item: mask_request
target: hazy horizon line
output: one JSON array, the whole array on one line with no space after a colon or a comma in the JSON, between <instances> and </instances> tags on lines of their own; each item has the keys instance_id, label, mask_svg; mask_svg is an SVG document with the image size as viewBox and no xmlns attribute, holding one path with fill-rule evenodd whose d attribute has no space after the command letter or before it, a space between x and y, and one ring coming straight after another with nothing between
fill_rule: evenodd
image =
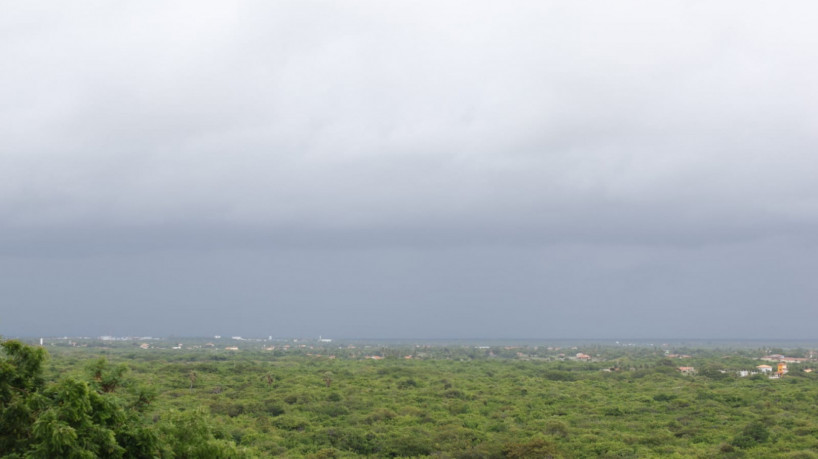
<instances>
[{"instance_id":1,"label":"hazy horizon line","mask_svg":"<svg viewBox=\"0 0 818 459\"><path fill-rule=\"evenodd\" d=\"M310 340L329 339L333 341L515 341L538 342L557 341L610 341L618 343L631 341L640 342L654 341L658 342L709 341L732 342L738 341L753 342L813 342L818 343L818 337L789 337L785 338L775 337L649 337L642 338L636 337L492 337L413 337L409 336L397 337L359 337L322 335L310 336L276 336L270 335L264 336L231 334L221 335L210 334L206 335L152 335L148 334L118 335L5 335L0 332L0 337L7 339L78 339L101 340L105 338L112 338L121 340L136 339L233 339L278 341L287 340Z\"/></svg>"}]
</instances>

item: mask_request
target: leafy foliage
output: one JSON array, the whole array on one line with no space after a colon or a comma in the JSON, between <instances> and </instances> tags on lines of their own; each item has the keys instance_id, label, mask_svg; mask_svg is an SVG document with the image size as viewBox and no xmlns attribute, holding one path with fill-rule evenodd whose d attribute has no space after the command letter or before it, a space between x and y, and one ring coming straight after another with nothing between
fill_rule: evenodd
<instances>
[{"instance_id":1,"label":"leafy foliage","mask_svg":"<svg viewBox=\"0 0 818 459\"><path fill-rule=\"evenodd\" d=\"M658 349L589 347L572 351L594 356L591 362L565 357L565 351L517 347L482 350L463 346L320 349L233 352L210 348L136 352L126 346L54 347L49 361L42 350L7 341L0 361L2 409L2 452L12 457L256 457L321 458L380 457L498 458L555 457L814 457L818 449L818 376L793 363L787 376L777 380L760 377L738 378L736 370L756 367L761 352L683 349L680 353L693 355L680 364ZM682 375L678 366L696 366L698 375ZM375 353L383 359L364 358Z\"/></svg>"},{"instance_id":2,"label":"leafy foliage","mask_svg":"<svg viewBox=\"0 0 818 459\"><path fill-rule=\"evenodd\" d=\"M241 453L231 441L216 439L202 417L196 413L180 415L171 413L158 430L146 422L141 412L148 406L150 396L140 390L131 404L127 404L113 394L128 368L123 365L113 367L103 359L96 360L89 367L91 383L71 377L62 378L48 385L44 381L42 367L46 354L42 348L33 348L17 341L2 341L3 354L0 365L0 452L7 458L128 458L164 457L199 458L242 457Z\"/></svg>"}]
</instances>

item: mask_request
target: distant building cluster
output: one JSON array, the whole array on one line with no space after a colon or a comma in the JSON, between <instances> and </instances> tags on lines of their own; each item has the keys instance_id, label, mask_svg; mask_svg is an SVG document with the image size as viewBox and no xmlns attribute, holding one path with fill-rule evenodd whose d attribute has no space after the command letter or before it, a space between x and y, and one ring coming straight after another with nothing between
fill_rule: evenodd
<instances>
[{"instance_id":1,"label":"distant building cluster","mask_svg":"<svg viewBox=\"0 0 818 459\"><path fill-rule=\"evenodd\" d=\"M806 362L810 360L809 358L804 358L788 357L783 355L777 354L771 354L773 355L768 355L759 359L765 361L775 362L796 363L801 363Z\"/></svg>"}]
</instances>

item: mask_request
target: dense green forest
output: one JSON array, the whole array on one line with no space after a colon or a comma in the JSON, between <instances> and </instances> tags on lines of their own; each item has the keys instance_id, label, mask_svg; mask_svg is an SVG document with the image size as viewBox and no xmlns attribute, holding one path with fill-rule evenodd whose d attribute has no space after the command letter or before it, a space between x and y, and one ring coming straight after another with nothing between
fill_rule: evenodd
<instances>
[{"instance_id":1,"label":"dense green forest","mask_svg":"<svg viewBox=\"0 0 818 459\"><path fill-rule=\"evenodd\" d=\"M185 342L62 340L43 347L4 340L0 372L0 451L3 457L175 457L179 458L288 457L322 458L345 457L532 458L557 457L818 457L818 378L809 359L789 364L789 373L775 380L762 373L740 377L740 370L755 370L760 357L771 352L809 358L806 349L733 348L677 348L658 346L614 346L446 345L294 343L272 345L243 343L237 348L196 339ZM696 368L694 374L682 374L680 366Z\"/></svg>"}]
</instances>

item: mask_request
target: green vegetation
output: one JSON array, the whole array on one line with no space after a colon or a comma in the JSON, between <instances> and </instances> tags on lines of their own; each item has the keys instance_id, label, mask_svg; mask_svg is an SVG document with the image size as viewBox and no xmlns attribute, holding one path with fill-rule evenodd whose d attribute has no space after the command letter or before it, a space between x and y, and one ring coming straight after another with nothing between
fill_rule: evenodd
<instances>
[{"instance_id":1,"label":"green vegetation","mask_svg":"<svg viewBox=\"0 0 818 459\"><path fill-rule=\"evenodd\" d=\"M320 344L269 348L246 345L238 352L192 340L180 349L138 349L138 342L87 342L49 346L50 359L43 349L5 340L0 370L0 451L8 457L286 457L290 458L377 457L501 458L594 457L818 457L818 376L803 371L810 363L790 364L790 373L776 381L761 375L740 378L735 371L755 368L766 349L672 349L686 359L668 358L669 350L653 347L586 346L574 349L516 346L362 346ZM694 366L702 370L691 376L681 375L678 366ZM573 356L581 351L591 358L579 360Z\"/></svg>"}]
</instances>

